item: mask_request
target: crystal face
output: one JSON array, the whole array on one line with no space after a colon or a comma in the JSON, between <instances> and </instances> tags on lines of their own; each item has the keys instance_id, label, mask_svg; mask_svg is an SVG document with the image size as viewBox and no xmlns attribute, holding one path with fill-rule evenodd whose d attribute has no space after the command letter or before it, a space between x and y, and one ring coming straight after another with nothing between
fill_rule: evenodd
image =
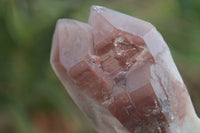
<instances>
[{"instance_id":1,"label":"crystal face","mask_svg":"<svg viewBox=\"0 0 200 133\"><path fill-rule=\"evenodd\" d=\"M85 114L93 123L98 132L105 133L186 133L190 131L194 133L198 133L198 128L192 128L199 124L199 120L196 115L186 88L176 67L166 44L159 32L149 23L139 19L99 6L92 6L89 18L88 24L74 20L66 19L62 19L57 22L56 29L54 34L53 43L51 54L51 63L55 72L64 85L75 102ZM193 122L191 126L187 124Z\"/></svg>"}]
</instances>

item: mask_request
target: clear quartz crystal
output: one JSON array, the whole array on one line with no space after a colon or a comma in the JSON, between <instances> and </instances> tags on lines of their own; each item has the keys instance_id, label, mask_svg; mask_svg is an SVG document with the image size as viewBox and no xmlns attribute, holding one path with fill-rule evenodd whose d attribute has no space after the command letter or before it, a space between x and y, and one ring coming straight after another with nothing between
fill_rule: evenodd
<instances>
[{"instance_id":1,"label":"clear quartz crystal","mask_svg":"<svg viewBox=\"0 0 200 133\"><path fill-rule=\"evenodd\" d=\"M62 19L58 20L54 34L51 55L51 63L54 70L74 101L85 114L94 124L97 131L101 133L190 133L200 133L200 123L199 119L196 115L187 90L177 69L172 58L168 47L160 34L153 25L145 21L99 6L92 6L89 18L88 24L74 20L66 19Z\"/></svg>"}]
</instances>

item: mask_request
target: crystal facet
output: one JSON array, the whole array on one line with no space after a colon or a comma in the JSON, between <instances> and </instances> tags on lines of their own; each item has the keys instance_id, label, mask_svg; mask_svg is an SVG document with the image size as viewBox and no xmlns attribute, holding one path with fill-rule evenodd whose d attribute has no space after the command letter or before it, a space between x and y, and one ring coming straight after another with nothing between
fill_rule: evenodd
<instances>
[{"instance_id":1,"label":"crystal facet","mask_svg":"<svg viewBox=\"0 0 200 133\"><path fill-rule=\"evenodd\" d=\"M187 133L193 131L193 133L199 133L198 126L200 122L194 111L188 92L176 67L172 58L168 47L160 34L152 24L136 18L99 6L92 6L89 18L88 24L73 20L67 19L62 19L57 22L56 29L54 34L53 43L51 54L51 63L55 72L66 88L75 102L91 121L92 120L98 132L105 133Z\"/></svg>"}]
</instances>

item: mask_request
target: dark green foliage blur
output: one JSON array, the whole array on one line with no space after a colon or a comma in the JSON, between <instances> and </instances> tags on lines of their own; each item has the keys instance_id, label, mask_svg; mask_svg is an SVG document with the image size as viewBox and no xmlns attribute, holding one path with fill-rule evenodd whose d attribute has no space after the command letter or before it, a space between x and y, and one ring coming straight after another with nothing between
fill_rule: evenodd
<instances>
[{"instance_id":1,"label":"dark green foliage blur","mask_svg":"<svg viewBox=\"0 0 200 133\"><path fill-rule=\"evenodd\" d=\"M102 5L119 11L145 20L150 22L157 27L170 47L173 56L179 70L188 88L196 110L199 116L200 114L200 38L200 0L113 0L0 0L0 133L93 133L95 132L91 124L78 109L52 70L49 61L52 37L56 22L60 18L71 18L86 22L89 14L89 9L91 5Z\"/></svg>"}]
</instances>

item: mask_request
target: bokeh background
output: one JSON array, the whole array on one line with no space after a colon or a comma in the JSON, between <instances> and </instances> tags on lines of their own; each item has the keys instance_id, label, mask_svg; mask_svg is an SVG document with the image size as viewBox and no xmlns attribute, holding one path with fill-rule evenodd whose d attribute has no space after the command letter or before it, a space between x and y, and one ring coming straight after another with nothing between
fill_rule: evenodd
<instances>
[{"instance_id":1,"label":"bokeh background","mask_svg":"<svg viewBox=\"0 0 200 133\"><path fill-rule=\"evenodd\" d=\"M172 54L180 72L188 88L197 113L200 115L200 0L0 0L0 133L96 133L91 124L79 110L70 97L52 70L49 61L52 37L57 19L62 18L71 18L86 22L88 17L91 4L102 5L142 19L150 22L157 27L170 47Z\"/></svg>"}]
</instances>

